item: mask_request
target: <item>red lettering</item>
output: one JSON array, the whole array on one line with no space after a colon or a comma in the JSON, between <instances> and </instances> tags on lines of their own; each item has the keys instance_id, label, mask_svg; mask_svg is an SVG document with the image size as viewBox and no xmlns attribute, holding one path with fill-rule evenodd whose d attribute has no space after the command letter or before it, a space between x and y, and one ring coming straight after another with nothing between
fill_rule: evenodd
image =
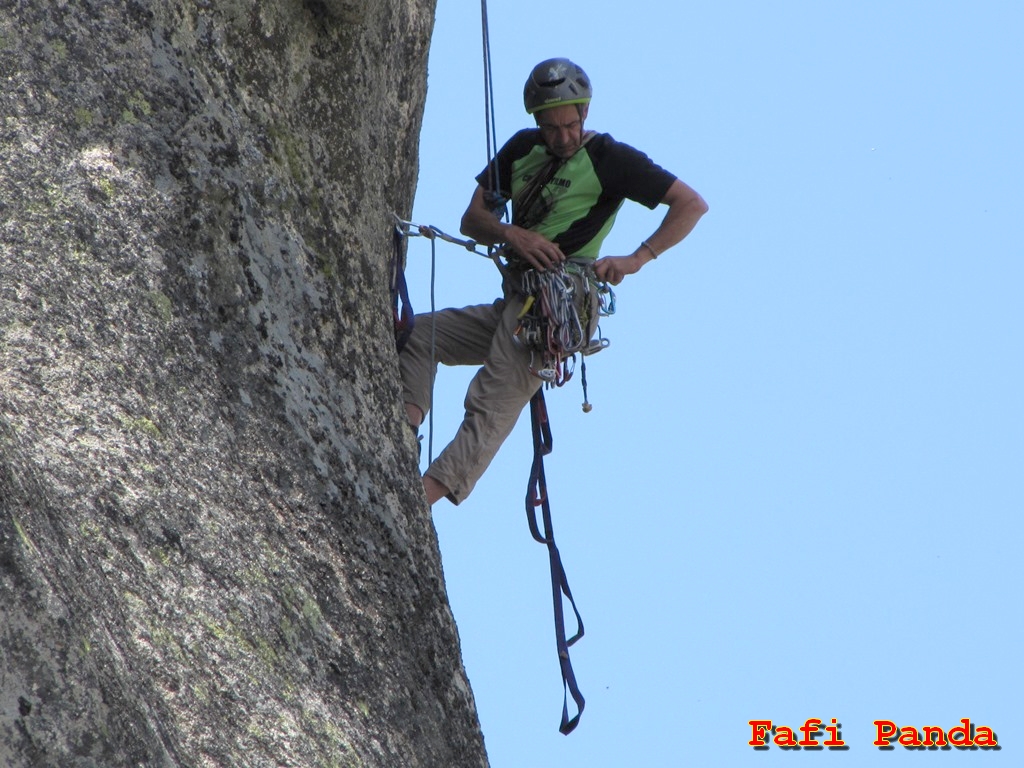
<instances>
[{"instance_id":1,"label":"red lettering","mask_svg":"<svg viewBox=\"0 0 1024 768\"><path fill-rule=\"evenodd\" d=\"M822 721L817 718L810 718L805 721L804 725L800 727L800 731L804 734L804 738L799 741L799 745L803 747L818 747L821 745L814 739L814 735L819 732Z\"/></svg>"},{"instance_id":2,"label":"red lettering","mask_svg":"<svg viewBox=\"0 0 1024 768\"><path fill-rule=\"evenodd\" d=\"M971 735L972 728L969 718L960 719L961 725L950 729L948 736L949 743L954 746L961 747L968 747L974 745L974 741Z\"/></svg>"},{"instance_id":3,"label":"red lettering","mask_svg":"<svg viewBox=\"0 0 1024 768\"><path fill-rule=\"evenodd\" d=\"M748 744L755 747L766 746L767 734L772 728L772 720L752 720L747 722L752 728L752 737Z\"/></svg>"},{"instance_id":4,"label":"red lettering","mask_svg":"<svg viewBox=\"0 0 1024 768\"><path fill-rule=\"evenodd\" d=\"M999 746L993 731L989 726L978 726L974 738L974 745L981 747L994 747Z\"/></svg>"},{"instance_id":5,"label":"red lettering","mask_svg":"<svg viewBox=\"0 0 1024 768\"><path fill-rule=\"evenodd\" d=\"M831 724L824 729L830 734L830 738L823 742L824 746L831 747L836 747L845 746L845 741L840 738L839 733L840 726L837 722L837 718L831 718Z\"/></svg>"},{"instance_id":6,"label":"red lettering","mask_svg":"<svg viewBox=\"0 0 1024 768\"><path fill-rule=\"evenodd\" d=\"M796 747L799 743L796 739L793 729L787 726L776 727L776 735L773 740L775 744L781 747Z\"/></svg>"},{"instance_id":7,"label":"red lettering","mask_svg":"<svg viewBox=\"0 0 1024 768\"><path fill-rule=\"evenodd\" d=\"M913 727L904 727L900 729L899 739L899 743L906 747L911 747L922 746L923 742L921 741L917 730Z\"/></svg>"},{"instance_id":8,"label":"red lettering","mask_svg":"<svg viewBox=\"0 0 1024 768\"><path fill-rule=\"evenodd\" d=\"M891 747L894 741L907 748L929 748L946 747L950 745L960 748L975 747L988 748L999 747L993 728L986 726L973 727L970 718L960 718L959 724L947 731L938 726L924 726L920 731L912 726L897 727L892 720L875 720L876 738L872 745L884 748ZM833 729L830 725L826 730L831 734Z\"/></svg>"},{"instance_id":9,"label":"red lettering","mask_svg":"<svg viewBox=\"0 0 1024 768\"><path fill-rule=\"evenodd\" d=\"M885 747L890 746L890 742L895 736L897 732L897 727L893 721L885 720L877 720L873 722L876 727L876 738L873 744L874 746Z\"/></svg>"}]
</instances>

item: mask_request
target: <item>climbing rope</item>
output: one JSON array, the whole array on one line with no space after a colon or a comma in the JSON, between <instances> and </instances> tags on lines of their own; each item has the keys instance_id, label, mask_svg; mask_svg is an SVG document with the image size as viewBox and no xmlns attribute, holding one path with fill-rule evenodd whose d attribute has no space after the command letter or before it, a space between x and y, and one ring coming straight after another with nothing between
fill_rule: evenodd
<instances>
[{"instance_id":1,"label":"climbing rope","mask_svg":"<svg viewBox=\"0 0 1024 768\"><path fill-rule=\"evenodd\" d=\"M490 189L495 190L500 190L500 179L498 175L497 165L493 161L497 148L496 116L490 46L489 24L486 0L481 0L481 15L483 59L485 130L488 167L490 176Z\"/></svg>"}]
</instances>

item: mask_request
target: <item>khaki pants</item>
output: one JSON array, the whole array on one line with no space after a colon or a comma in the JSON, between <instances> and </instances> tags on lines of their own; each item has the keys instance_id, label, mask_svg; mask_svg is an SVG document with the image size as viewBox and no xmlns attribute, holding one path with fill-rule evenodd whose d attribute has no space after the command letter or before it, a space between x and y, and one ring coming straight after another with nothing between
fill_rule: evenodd
<instances>
[{"instance_id":1,"label":"khaki pants","mask_svg":"<svg viewBox=\"0 0 1024 768\"><path fill-rule=\"evenodd\" d=\"M448 499L457 505L468 496L517 422L519 415L543 382L530 372L531 352L517 342L513 336L524 300L513 292L506 292L506 297L491 304L444 310L416 316L413 331L400 356L405 402L417 406L425 414L429 411L432 381L438 362L448 365L482 365L469 387L465 400L465 417L454 439L432 463L425 473L449 489ZM595 332L597 321L597 296L591 292L587 316L591 318L587 339ZM582 278L576 278L578 305L583 304ZM430 354L432 328L434 333L434 360Z\"/></svg>"}]
</instances>

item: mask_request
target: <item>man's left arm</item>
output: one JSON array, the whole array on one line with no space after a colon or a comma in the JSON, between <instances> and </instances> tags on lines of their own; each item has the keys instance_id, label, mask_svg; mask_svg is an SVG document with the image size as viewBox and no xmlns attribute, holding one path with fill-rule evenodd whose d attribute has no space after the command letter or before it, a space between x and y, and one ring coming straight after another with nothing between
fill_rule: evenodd
<instances>
[{"instance_id":1,"label":"man's left arm","mask_svg":"<svg viewBox=\"0 0 1024 768\"><path fill-rule=\"evenodd\" d=\"M672 184L661 202L668 205L669 209L657 230L638 247L631 255L602 257L595 262L595 273L600 280L618 285L624 277L638 272L644 265L683 240L693 229L699 220L708 210L708 205L696 191L677 178Z\"/></svg>"}]
</instances>

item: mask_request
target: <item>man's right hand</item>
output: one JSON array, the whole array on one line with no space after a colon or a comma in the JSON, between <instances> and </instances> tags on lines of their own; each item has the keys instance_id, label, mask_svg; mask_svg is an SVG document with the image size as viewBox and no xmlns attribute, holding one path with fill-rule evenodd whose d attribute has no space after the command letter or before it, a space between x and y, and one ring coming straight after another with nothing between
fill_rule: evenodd
<instances>
[{"instance_id":1,"label":"man's right hand","mask_svg":"<svg viewBox=\"0 0 1024 768\"><path fill-rule=\"evenodd\" d=\"M505 228L505 238L506 242L516 254L525 260L538 271L546 271L566 261L566 257L561 250L559 246L540 234L514 225L510 225Z\"/></svg>"},{"instance_id":2,"label":"man's right hand","mask_svg":"<svg viewBox=\"0 0 1024 768\"><path fill-rule=\"evenodd\" d=\"M463 234L485 245L505 243L520 257L536 269L545 271L563 263L566 259L559 246L536 232L514 225L504 223L497 219L487 205L484 189L478 185L462 219L460 230Z\"/></svg>"}]
</instances>

